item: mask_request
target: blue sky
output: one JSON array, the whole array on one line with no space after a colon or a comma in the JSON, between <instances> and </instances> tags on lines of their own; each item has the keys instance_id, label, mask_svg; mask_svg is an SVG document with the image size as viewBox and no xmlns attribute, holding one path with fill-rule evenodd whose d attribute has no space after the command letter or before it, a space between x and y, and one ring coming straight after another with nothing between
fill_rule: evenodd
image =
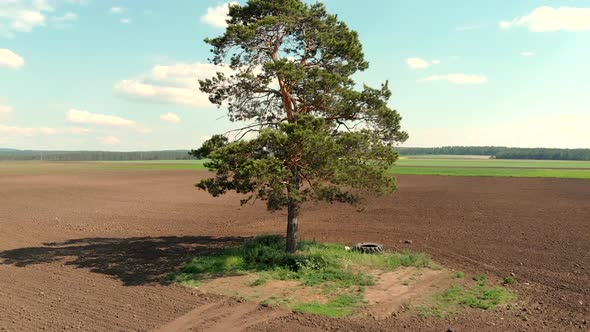
<instances>
[{"instance_id":1,"label":"blue sky","mask_svg":"<svg viewBox=\"0 0 590 332\"><path fill-rule=\"evenodd\" d=\"M216 71L207 63L209 48L202 39L223 33L224 2L205 0L143 1L135 0L0 0L0 146L26 149L113 150L187 149L199 146L204 138L237 126L222 118L225 113L207 104L206 97L198 92L196 81ZM590 147L590 0L447 0L325 0L327 7L359 32L370 68L356 77L359 82L376 86L388 78L394 94L390 104L403 115L403 126L412 136L405 146L488 145L567 147Z\"/></svg>"}]
</instances>

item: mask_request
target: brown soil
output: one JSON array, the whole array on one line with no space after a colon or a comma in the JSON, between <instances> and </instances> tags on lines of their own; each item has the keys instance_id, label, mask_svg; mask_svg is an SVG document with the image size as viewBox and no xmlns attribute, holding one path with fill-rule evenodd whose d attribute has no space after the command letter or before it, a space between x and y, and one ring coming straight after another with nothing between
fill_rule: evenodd
<instances>
[{"instance_id":1,"label":"brown soil","mask_svg":"<svg viewBox=\"0 0 590 332\"><path fill-rule=\"evenodd\" d=\"M193 310L182 316L155 329L156 332L164 332L173 331L177 332L190 331L215 331L232 332L243 331L259 324L283 317L289 314L285 311L275 309L265 308L253 302L242 302L238 300L228 299L224 299L199 306Z\"/></svg>"},{"instance_id":2,"label":"brown soil","mask_svg":"<svg viewBox=\"0 0 590 332\"><path fill-rule=\"evenodd\" d=\"M300 282L292 281L271 280L260 286L250 286L251 282L257 279L255 275L246 275L244 276L228 276L207 281L201 286L197 288L204 293L223 295L244 299L253 302L273 304L280 304L276 302L287 300L297 300L297 302L309 302L313 301L326 302L327 298L321 293L321 289L309 287L302 287Z\"/></svg>"},{"instance_id":3,"label":"brown soil","mask_svg":"<svg viewBox=\"0 0 590 332\"><path fill-rule=\"evenodd\" d=\"M427 302L440 292L452 284L452 275L450 271L441 269L400 268L392 272L369 271L375 278L375 285L365 287L364 298L366 302L359 311L357 315L380 319L384 319L403 310L404 306L422 304ZM204 280L201 284L194 288L205 294L223 295L261 304L265 306L280 307L287 307L293 305L312 302L325 303L335 296L325 296L322 287L314 287L306 286L298 281L269 280L262 285L255 286L251 284L259 277L254 273L243 275L233 275L213 278Z\"/></svg>"},{"instance_id":4,"label":"brown soil","mask_svg":"<svg viewBox=\"0 0 590 332\"><path fill-rule=\"evenodd\" d=\"M367 287L365 294L365 298L368 302L364 311L371 317L378 319L385 319L400 311L407 305L420 304L437 293L445 289L451 284L451 273L446 270L438 270L407 268L400 268L398 270L381 274L376 280L376 286Z\"/></svg>"},{"instance_id":5,"label":"brown soil","mask_svg":"<svg viewBox=\"0 0 590 332\"><path fill-rule=\"evenodd\" d=\"M165 284L166 273L176 270L190 255L209 253L259 233L283 232L285 213L268 214L262 205L240 207L236 196L213 198L191 186L206 172L182 171L61 169L52 167L42 171L0 174L0 330L19 331L79 329L87 331L147 330L151 329L180 330L324 331L328 329L346 331L396 331L402 329L444 331L552 330L561 331L590 329L590 292L590 181L557 179L477 178L412 176L399 176L399 190L394 196L370 199L364 212L345 206L308 205L302 219L302 237L321 241L351 243L367 241L384 243L390 250L407 248L432 254L436 261L448 267L472 274L485 272L497 280L513 273L520 283L512 287L519 296L518 308L495 311L468 310L454 319L421 318L411 311L400 312L383 320L363 319L334 319L278 311ZM405 240L413 240L411 245L403 244Z\"/></svg>"}]
</instances>

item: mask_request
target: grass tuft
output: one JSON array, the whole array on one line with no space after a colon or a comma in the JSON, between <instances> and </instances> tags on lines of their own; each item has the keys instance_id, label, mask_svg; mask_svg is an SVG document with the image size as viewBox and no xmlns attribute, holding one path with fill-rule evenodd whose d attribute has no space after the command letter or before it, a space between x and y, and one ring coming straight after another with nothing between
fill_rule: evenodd
<instances>
[{"instance_id":1,"label":"grass tuft","mask_svg":"<svg viewBox=\"0 0 590 332\"><path fill-rule=\"evenodd\" d=\"M302 303L294 306L293 309L298 312L307 313L331 317L334 318L342 317L350 315L353 311L362 301L362 295L354 295L344 294L324 304L317 302Z\"/></svg>"},{"instance_id":2,"label":"grass tuft","mask_svg":"<svg viewBox=\"0 0 590 332\"><path fill-rule=\"evenodd\" d=\"M517 281L514 277L510 276L505 278L504 277L503 283L506 285L512 285L517 283Z\"/></svg>"},{"instance_id":3,"label":"grass tuft","mask_svg":"<svg viewBox=\"0 0 590 332\"><path fill-rule=\"evenodd\" d=\"M434 316L444 318L452 317L458 313L461 307L466 307L487 310L492 310L501 305L509 303L515 299L515 295L507 289L498 286L494 287L486 285L484 280L480 277L476 286L468 287L457 285L453 285L444 291L436 295L435 300L435 304L431 306L422 305L417 307L419 314L424 317Z\"/></svg>"},{"instance_id":4,"label":"grass tuft","mask_svg":"<svg viewBox=\"0 0 590 332\"><path fill-rule=\"evenodd\" d=\"M488 279L487 281L487 276L484 274L480 274L473 277L474 282L475 281L477 281L479 286L483 286L487 285Z\"/></svg>"},{"instance_id":5,"label":"grass tuft","mask_svg":"<svg viewBox=\"0 0 590 332\"><path fill-rule=\"evenodd\" d=\"M464 291L460 299L459 304L465 305L469 307L487 310L490 309L495 309L499 305L510 302L515 297L512 293L506 289L501 287L478 286L471 288Z\"/></svg>"},{"instance_id":6,"label":"grass tuft","mask_svg":"<svg viewBox=\"0 0 590 332\"><path fill-rule=\"evenodd\" d=\"M268 282L268 278L262 277L260 277L250 283L249 286L254 287L260 286L266 284Z\"/></svg>"},{"instance_id":7,"label":"grass tuft","mask_svg":"<svg viewBox=\"0 0 590 332\"><path fill-rule=\"evenodd\" d=\"M206 256L196 257L183 267L182 272L186 274L210 274L208 275L226 274L241 271L247 267L243 257L232 255L222 255L220 256Z\"/></svg>"}]
</instances>

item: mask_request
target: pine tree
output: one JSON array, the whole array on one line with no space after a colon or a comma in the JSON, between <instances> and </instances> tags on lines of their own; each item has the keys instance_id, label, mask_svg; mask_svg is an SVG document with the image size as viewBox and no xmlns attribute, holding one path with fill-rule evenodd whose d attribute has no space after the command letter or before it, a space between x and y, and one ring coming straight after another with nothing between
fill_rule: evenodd
<instances>
[{"instance_id":1,"label":"pine tree","mask_svg":"<svg viewBox=\"0 0 590 332\"><path fill-rule=\"evenodd\" d=\"M365 195L390 193L395 190L395 179L386 172L399 157L394 148L396 143L405 141L408 136L400 127L401 116L387 105L391 95L387 82L377 89L365 86L361 89L356 88L352 75L368 68L358 34L332 14L320 3L310 5L300 0L249 0L244 6L230 5L228 25L224 35L204 41L212 46L212 63L221 66L230 66L232 74L217 73L215 77L200 81L200 89L209 95L210 101L217 106L227 108L229 119L234 122L243 122L244 126L236 130L231 141L227 135L215 135L192 154L198 158L210 158L207 167L216 173L214 177L202 181L196 185L216 197L231 190L246 195L242 205L257 199L265 201L270 211L288 208L287 251L294 252L297 247L300 210L303 202L312 200L330 202L359 203Z\"/></svg>"}]
</instances>

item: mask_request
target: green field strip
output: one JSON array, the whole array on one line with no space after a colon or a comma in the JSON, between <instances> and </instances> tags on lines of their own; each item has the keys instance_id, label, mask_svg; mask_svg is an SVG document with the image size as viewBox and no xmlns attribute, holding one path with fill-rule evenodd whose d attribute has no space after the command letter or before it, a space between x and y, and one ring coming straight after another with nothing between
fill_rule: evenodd
<instances>
[{"instance_id":1,"label":"green field strip","mask_svg":"<svg viewBox=\"0 0 590 332\"><path fill-rule=\"evenodd\" d=\"M590 179L590 168L586 169L583 162L510 161L498 163L492 160L480 163L462 160L458 161L452 160L408 160L400 160L395 167L391 168L389 173L399 175L422 175L508 177L553 178ZM6 162L0 163L0 175L8 176L12 175L39 174L51 173L57 169L66 169L70 171L79 171L83 172L101 170L171 170L207 170L202 161L183 161L121 162ZM514 164L523 165L527 167L519 167ZM421 161L417 166L415 161ZM555 168L545 168L549 165ZM461 166L466 164L472 167Z\"/></svg>"},{"instance_id":2,"label":"green field strip","mask_svg":"<svg viewBox=\"0 0 590 332\"><path fill-rule=\"evenodd\" d=\"M390 173L398 175L427 175L450 176L475 176L498 177L516 177L539 178L561 178L584 179L590 179L590 170L568 169L541 169L519 168L477 168L473 167L469 168L453 167L418 167L398 166L391 169Z\"/></svg>"},{"instance_id":3,"label":"green field strip","mask_svg":"<svg viewBox=\"0 0 590 332\"><path fill-rule=\"evenodd\" d=\"M564 168L579 169L590 169L590 162L586 161L565 161L515 160L479 159L470 160L460 159L400 159L395 163L400 166L413 166L436 167L478 167L483 168L487 167L496 168L532 168L541 169L545 168L550 169L560 169Z\"/></svg>"}]
</instances>

